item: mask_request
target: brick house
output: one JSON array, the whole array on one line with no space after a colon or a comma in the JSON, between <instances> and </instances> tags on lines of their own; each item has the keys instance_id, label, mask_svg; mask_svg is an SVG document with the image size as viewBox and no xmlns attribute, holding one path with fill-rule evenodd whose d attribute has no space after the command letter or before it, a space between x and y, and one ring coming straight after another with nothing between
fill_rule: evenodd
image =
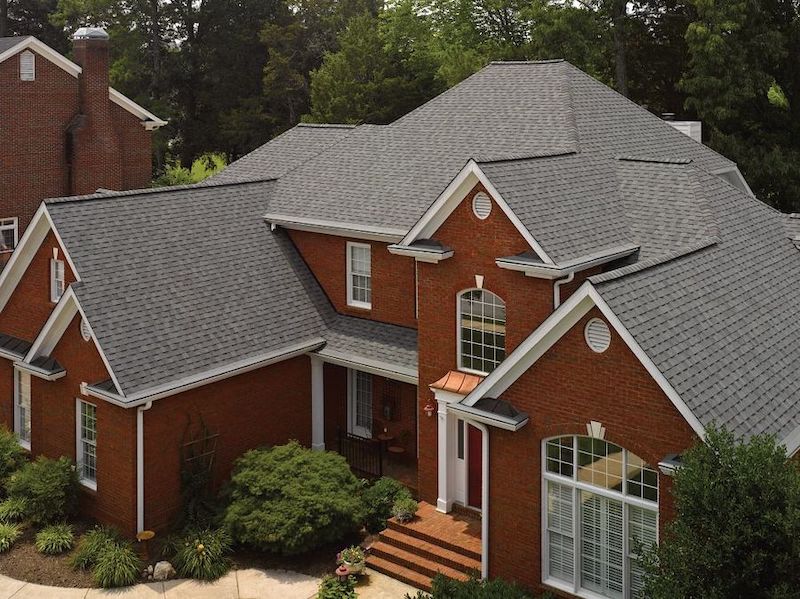
<instances>
[{"instance_id":1,"label":"brick house","mask_svg":"<svg viewBox=\"0 0 800 599\"><path fill-rule=\"evenodd\" d=\"M753 197L735 165L561 60L530 63L495 63L389 126L299 125L241 159L206 183L174 189L103 193L44 201L0 280L0 415L33 453L74 457L81 473L85 512L127 531L167 527L179 508L182 448L214 437L214 481L224 481L236 456L252 447L295 439L316 449L341 451L360 472L377 468L414 486L422 502L417 522L390 528L373 548L372 565L424 587L435 569L457 575L468 567L571 597L635 597L640 581L631 540L654 541L673 512L669 481L682 453L715 421L742 435L772 431L794 455L800 446L798 283L800 270L792 222Z\"/></svg>"},{"instance_id":2,"label":"brick house","mask_svg":"<svg viewBox=\"0 0 800 599\"><path fill-rule=\"evenodd\" d=\"M151 133L166 123L109 86L109 45L107 33L99 29L81 28L74 36L74 63L32 36L0 38L0 187L0 243L1 261L6 262L42 200L49 197L91 193L100 188L118 190L147 187L152 177Z\"/></svg>"}]
</instances>

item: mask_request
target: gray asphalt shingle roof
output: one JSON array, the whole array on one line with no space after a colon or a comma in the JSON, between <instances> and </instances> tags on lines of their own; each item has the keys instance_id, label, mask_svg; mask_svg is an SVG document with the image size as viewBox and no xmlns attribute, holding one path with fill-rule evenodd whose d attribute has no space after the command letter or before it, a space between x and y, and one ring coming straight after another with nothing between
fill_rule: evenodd
<instances>
[{"instance_id":1,"label":"gray asphalt shingle roof","mask_svg":"<svg viewBox=\"0 0 800 599\"><path fill-rule=\"evenodd\" d=\"M30 36L11 36L9 37L0 37L0 54L12 48L23 41Z\"/></svg>"}]
</instances>

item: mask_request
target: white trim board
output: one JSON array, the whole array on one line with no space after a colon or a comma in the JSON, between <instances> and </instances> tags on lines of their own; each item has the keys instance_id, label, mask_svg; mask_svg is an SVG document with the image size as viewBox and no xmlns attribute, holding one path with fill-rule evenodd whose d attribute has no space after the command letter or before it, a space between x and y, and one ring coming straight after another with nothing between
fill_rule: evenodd
<instances>
[{"instance_id":1,"label":"white trim board","mask_svg":"<svg viewBox=\"0 0 800 599\"><path fill-rule=\"evenodd\" d=\"M431 238L478 182L483 185L493 200L499 207L534 251L545 264L556 265L553 261L518 218L485 174L480 168L474 159L470 159L458 174L404 237L398 245L409 246L415 241L419 239Z\"/></svg>"},{"instance_id":2,"label":"white trim board","mask_svg":"<svg viewBox=\"0 0 800 599\"><path fill-rule=\"evenodd\" d=\"M330 350L324 347L315 354L323 360L323 362L347 368L360 370L381 376L390 379L414 385L418 385L418 371L413 369L396 365L382 361L363 357L344 352Z\"/></svg>"},{"instance_id":3,"label":"white trim board","mask_svg":"<svg viewBox=\"0 0 800 599\"><path fill-rule=\"evenodd\" d=\"M472 406L482 397L497 397L505 391L585 315L596 306L683 417L701 439L705 439L705 430L702 424L611 309L592 284L587 280L523 342L461 402L465 405Z\"/></svg>"},{"instance_id":4,"label":"white trim board","mask_svg":"<svg viewBox=\"0 0 800 599\"><path fill-rule=\"evenodd\" d=\"M371 241L377 241L387 243L398 243L405 233L405 229L396 229L385 227L373 226L320 219L294 217L286 215L268 213L262 218L274 228L278 226L291 230L295 230L311 232Z\"/></svg>"}]
</instances>

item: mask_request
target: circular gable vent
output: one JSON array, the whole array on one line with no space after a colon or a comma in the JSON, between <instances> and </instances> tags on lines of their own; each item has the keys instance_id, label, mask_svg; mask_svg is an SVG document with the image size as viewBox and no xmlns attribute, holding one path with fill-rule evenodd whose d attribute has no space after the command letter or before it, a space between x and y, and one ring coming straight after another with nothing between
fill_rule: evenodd
<instances>
[{"instance_id":1,"label":"circular gable vent","mask_svg":"<svg viewBox=\"0 0 800 599\"><path fill-rule=\"evenodd\" d=\"M80 325L80 332L82 337L84 341L89 341L91 338L91 330L88 323L85 319L82 319Z\"/></svg>"},{"instance_id":2,"label":"circular gable vent","mask_svg":"<svg viewBox=\"0 0 800 599\"><path fill-rule=\"evenodd\" d=\"M598 318L592 318L587 324L584 332L587 345L595 352L601 353L607 350L610 345L611 339L611 333L607 323Z\"/></svg>"},{"instance_id":3,"label":"circular gable vent","mask_svg":"<svg viewBox=\"0 0 800 599\"><path fill-rule=\"evenodd\" d=\"M472 203L472 208L475 216L484 221L490 214L492 209L492 201L486 193L482 192L477 192L473 198Z\"/></svg>"}]
</instances>

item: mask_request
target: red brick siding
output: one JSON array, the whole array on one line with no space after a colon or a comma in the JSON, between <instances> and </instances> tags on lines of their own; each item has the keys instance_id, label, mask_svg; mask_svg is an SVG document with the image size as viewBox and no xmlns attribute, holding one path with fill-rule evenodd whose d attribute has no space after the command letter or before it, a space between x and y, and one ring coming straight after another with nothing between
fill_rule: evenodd
<instances>
[{"instance_id":1,"label":"red brick siding","mask_svg":"<svg viewBox=\"0 0 800 599\"><path fill-rule=\"evenodd\" d=\"M696 440L693 431L618 335L612 332L612 344L606 352L598 355L586 345L583 331L587 320L601 314L594 308L502 395L532 418L527 426L515 433L492 428L490 434L490 575L517 581L535 589L541 583L541 446L543 439L557 435L586 435L586 424L593 420L601 422L606 429L606 439L636 453L654 467L668 453L682 451ZM660 510L661 528L673 514L669 477L660 476L661 495Z\"/></svg>"},{"instance_id":2,"label":"red brick siding","mask_svg":"<svg viewBox=\"0 0 800 599\"><path fill-rule=\"evenodd\" d=\"M111 114L115 129L120 142L122 161L122 189L136 189L149 187L152 180L152 134L144 129L139 118L114 103L111 103Z\"/></svg>"},{"instance_id":3,"label":"red brick siding","mask_svg":"<svg viewBox=\"0 0 800 599\"><path fill-rule=\"evenodd\" d=\"M159 530L169 526L180 509L180 449L189 419L193 424L193 431L197 431L200 417L212 434L219 434L214 470L214 479L217 486L229 476L233 462L247 450L264 445L281 444L295 439L308 446L311 440L310 360L307 356L292 359L154 402L152 408L144 412L145 460L145 524L147 528ZM128 458L134 460L135 452Z\"/></svg>"},{"instance_id":4,"label":"red brick siding","mask_svg":"<svg viewBox=\"0 0 800 599\"><path fill-rule=\"evenodd\" d=\"M53 233L49 231L6 305L0 313L0 332L32 342L36 337L55 306L50 300L50 264L54 248L59 249L59 258L65 262L65 283L68 285L75 281L75 276L65 258L64 252Z\"/></svg>"},{"instance_id":5,"label":"red brick siding","mask_svg":"<svg viewBox=\"0 0 800 599\"><path fill-rule=\"evenodd\" d=\"M302 231L289 231L290 237L338 312L393 324L416 328L415 309L415 283L414 260L390 254L385 243L365 241ZM347 268L346 245L348 241L371 244L372 294L372 308L368 310L347 306Z\"/></svg>"},{"instance_id":6,"label":"red brick siding","mask_svg":"<svg viewBox=\"0 0 800 599\"><path fill-rule=\"evenodd\" d=\"M14 369L12 361L0 358L0 423L10 430L14 429L13 418L14 380Z\"/></svg>"}]
</instances>

